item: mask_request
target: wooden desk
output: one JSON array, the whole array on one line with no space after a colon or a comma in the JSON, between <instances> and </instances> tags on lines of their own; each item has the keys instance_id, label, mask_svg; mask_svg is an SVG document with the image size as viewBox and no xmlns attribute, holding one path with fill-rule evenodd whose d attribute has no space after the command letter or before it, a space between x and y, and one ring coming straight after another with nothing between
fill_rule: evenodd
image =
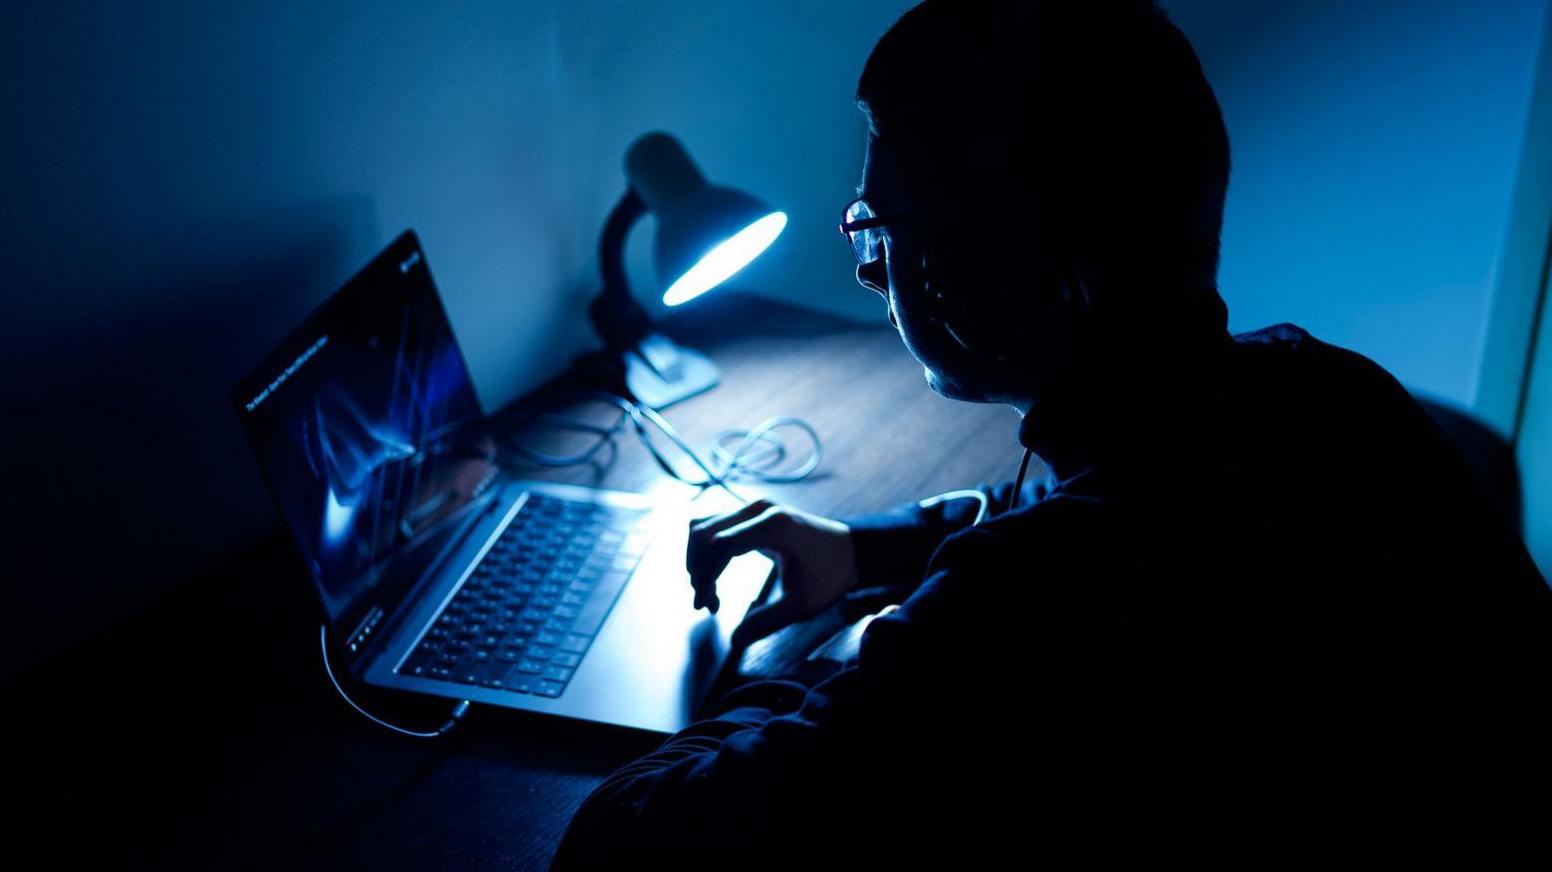
<instances>
[{"instance_id":1,"label":"wooden desk","mask_svg":"<svg viewBox=\"0 0 1552 872\"><path fill-rule=\"evenodd\" d=\"M149 857L214 868L543 868L577 805L602 777L659 741L653 736L526 714L476 709L448 739L431 741L398 737L364 721L335 696L319 666L315 599L282 533L277 532L224 565L72 652L10 683L3 722L4 776L14 809L5 819L13 854L28 845L58 863L78 858L118 863ZM698 449L723 428L752 426L770 415L795 415L810 422L824 438L825 464L809 481L768 487L772 497L826 515L843 516L1014 474L1020 455L1014 413L1005 407L956 404L934 396L892 329L852 323L764 300L724 293L669 322L670 332L713 358L724 370L721 387L668 409L666 415ZM607 470L522 471L525 475L644 491L662 476L632 438ZM447 704L367 692L364 700L406 724L437 725Z\"/></svg>"}]
</instances>

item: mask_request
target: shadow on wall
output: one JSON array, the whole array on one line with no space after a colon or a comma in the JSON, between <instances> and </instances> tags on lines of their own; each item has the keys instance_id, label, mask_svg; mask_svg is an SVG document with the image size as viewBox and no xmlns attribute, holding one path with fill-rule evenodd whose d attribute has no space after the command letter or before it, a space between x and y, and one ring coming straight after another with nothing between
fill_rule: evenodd
<instances>
[{"instance_id":1,"label":"shadow on wall","mask_svg":"<svg viewBox=\"0 0 1552 872\"><path fill-rule=\"evenodd\" d=\"M126 239L70 239L54 251L22 248L0 307L0 357L7 371L0 406L8 430L0 480L4 480L8 590L0 631L5 649L0 678L15 673L133 606L167 590L236 545L272 527L275 518L227 398L230 385L377 247L375 201L365 195L236 214L213 215L139 228Z\"/></svg>"}]
</instances>

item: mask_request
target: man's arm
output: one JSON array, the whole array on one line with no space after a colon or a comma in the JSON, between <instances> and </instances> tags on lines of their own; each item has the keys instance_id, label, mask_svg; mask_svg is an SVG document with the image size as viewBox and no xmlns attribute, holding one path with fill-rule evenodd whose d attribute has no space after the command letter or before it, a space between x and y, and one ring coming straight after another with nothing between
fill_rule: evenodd
<instances>
[{"instance_id":1,"label":"man's arm","mask_svg":"<svg viewBox=\"0 0 1552 872\"><path fill-rule=\"evenodd\" d=\"M916 600L924 596L936 607L944 578L940 572L890 617L887 645L873 651L864 636L865 665L847 667L811 688L789 681L759 681L739 687L718 702L714 714L672 735L654 751L614 772L585 799L566 831L551 867L560 870L637 866L662 860L683 867L774 866L778 858L837 860L833 852L868 839L860 814L887 821L890 802L913 784L913 767L929 750L912 739L924 729L926 718L899 716L919 704L920 689L907 675L925 659L916 649L955 650L941 641L920 638L945 625L930 618L919 628ZM956 549L944 549L938 562L951 562ZM978 575L972 568L960 568L962 575ZM939 706L941 715L955 708Z\"/></svg>"},{"instance_id":2,"label":"man's arm","mask_svg":"<svg viewBox=\"0 0 1552 872\"><path fill-rule=\"evenodd\" d=\"M1089 663L1105 647L1091 611L1096 591L1056 567L1050 584L1032 585L1026 577L1008 577L1009 551L988 531L976 530L955 537L933 557L930 575L899 609L874 621L865 633L859 661L807 690L793 682L757 682L734 691L717 706L720 713L671 736L655 751L615 772L584 801L563 838L552 868L571 869L672 862L681 868L756 866L861 859L903 830L926 838L925 827L952 842L997 806L996 792L1047 747L1058 753L1042 766L1041 784L1070 786L1047 802L1022 797L1053 816L1109 795L1111 769L1094 765L1068 740L1040 741L1038 734L1073 696L1061 671L1044 674L1041 665L1068 661L1057 653L1075 644ZM987 615L1027 614L1034 635L997 633ZM1029 712L1055 704L1043 719L1030 719ZM1050 606L1029 609L1035 598Z\"/></svg>"},{"instance_id":3,"label":"man's arm","mask_svg":"<svg viewBox=\"0 0 1552 872\"><path fill-rule=\"evenodd\" d=\"M972 525L982 505L976 499L962 497L936 501L932 498L903 504L885 511L838 519L850 528L856 555L859 588L897 587L912 591L923 578L929 561L940 544L950 535ZM972 489L986 497L986 516L995 516L1007 508L1014 482L1010 478L993 485L983 482ZM1025 481L1019 505L1027 505L1039 500L1044 494L1046 483L1037 476Z\"/></svg>"},{"instance_id":4,"label":"man's arm","mask_svg":"<svg viewBox=\"0 0 1552 872\"><path fill-rule=\"evenodd\" d=\"M718 715L696 722L668 738L659 748L614 772L587 797L569 824L552 862L551 870L631 868L671 861L679 869L769 867L774 856L793 857L794 841L818 841L826 830L838 828L852 798L837 787L854 768L840 751L846 715L836 718L835 706L851 707L857 690L855 669L848 669L809 689L790 681L758 681L736 689L720 702Z\"/></svg>"}]
</instances>

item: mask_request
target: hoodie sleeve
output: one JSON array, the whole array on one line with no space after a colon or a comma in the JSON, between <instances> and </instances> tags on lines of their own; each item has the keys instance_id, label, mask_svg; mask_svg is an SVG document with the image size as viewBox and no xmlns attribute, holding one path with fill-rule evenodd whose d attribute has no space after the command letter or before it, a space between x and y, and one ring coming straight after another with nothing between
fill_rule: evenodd
<instances>
[{"instance_id":1,"label":"hoodie sleeve","mask_svg":"<svg viewBox=\"0 0 1552 872\"><path fill-rule=\"evenodd\" d=\"M973 525L980 508L978 500L967 497L940 499L933 497L900 505L885 511L841 518L851 530L856 559L860 589L879 587L901 587L913 591L923 578L928 562L942 541L952 534ZM995 484L979 483L973 490L987 498L986 513L989 518L1007 509L1014 482L1010 479ZM1026 480L1019 503L1025 505L1041 499L1047 484L1032 476L1035 480Z\"/></svg>"},{"instance_id":2,"label":"hoodie sleeve","mask_svg":"<svg viewBox=\"0 0 1552 872\"><path fill-rule=\"evenodd\" d=\"M552 861L551 870L638 868L664 863L680 869L723 868L752 865L762 868L775 856L799 849L792 842L801 835L822 832L847 815L850 748L857 748L857 674L850 667L809 689L790 681L757 681L733 690L716 706L715 716L698 721L666 739L659 748L614 772L586 798L571 820Z\"/></svg>"},{"instance_id":3,"label":"hoodie sleeve","mask_svg":"<svg viewBox=\"0 0 1552 872\"><path fill-rule=\"evenodd\" d=\"M670 864L676 868L779 868L796 864L862 862L886 834L939 826L954 834L965 824L952 816L981 814L983 806L965 805L957 787L967 775L991 777L985 767L1006 768L1001 756L981 754L996 741L984 730L1015 718L998 670L984 671L985 597L989 586L1029 592L1027 585L1010 586L993 533L977 529L952 537L932 560L932 573L898 610L873 622L864 635L860 660L810 688L788 681L759 681L733 690L712 709L715 714L669 737L658 749L614 772L584 800L562 839L551 869L618 868ZM947 689L985 705L956 705L932 694Z\"/></svg>"}]
</instances>

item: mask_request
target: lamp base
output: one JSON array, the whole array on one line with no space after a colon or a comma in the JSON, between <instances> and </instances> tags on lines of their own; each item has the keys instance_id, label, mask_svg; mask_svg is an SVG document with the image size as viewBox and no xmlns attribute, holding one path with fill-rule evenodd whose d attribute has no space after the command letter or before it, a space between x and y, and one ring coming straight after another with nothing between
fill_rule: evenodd
<instances>
[{"instance_id":1,"label":"lamp base","mask_svg":"<svg viewBox=\"0 0 1552 872\"><path fill-rule=\"evenodd\" d=\"M714 387L719 381L719 371L709 358L700 353L678 345L662 334L650 333L624 354L626 387L638 401L654 409L660 409Z\"/></svg>"}]
</instances>

